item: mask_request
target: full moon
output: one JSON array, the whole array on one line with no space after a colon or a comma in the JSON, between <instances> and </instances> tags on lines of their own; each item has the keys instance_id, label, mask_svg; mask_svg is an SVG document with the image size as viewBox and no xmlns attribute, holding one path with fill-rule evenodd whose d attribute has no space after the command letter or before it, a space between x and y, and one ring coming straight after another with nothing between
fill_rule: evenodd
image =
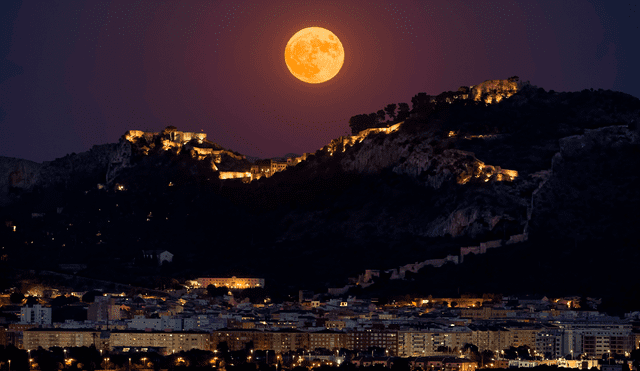
<instances>
[{"instance_id":1,"label":"full moon","mask_svg":"<svg viewBox=\"0 0 640 371\"><path fill-rule=\"evenodd\" d=\"M302 81L313 84L323 83L335 77L342 67L344 60L344 50L342 44L336 35L326 29L319 27L310 27L301 30L294 34L287 43L285 50L285 62L290 72L297 78Z\"/></svg>"}]
</instances>

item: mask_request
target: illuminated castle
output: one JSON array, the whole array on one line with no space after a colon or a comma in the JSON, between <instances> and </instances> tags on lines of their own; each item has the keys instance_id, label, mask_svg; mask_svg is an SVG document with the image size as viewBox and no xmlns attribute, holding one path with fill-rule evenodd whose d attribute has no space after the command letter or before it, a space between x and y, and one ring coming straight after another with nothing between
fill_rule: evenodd
<instances>
[{"instance_id":1,"label":"illuminated castle","mask_svg":"<svg viewBox=\"0 0 640 371\"><path fill-rule=\"evenodd\" d=\"M176 130L169 132L170 141L177 143L183 144L187 143L193 139L196 139L199 143L203 143L207 136L207 133L184 132ZM163 133L158 132L146 132L139 130L130 130L125 133L125 139L130 142L134 142L139 138L144 137L148 141L152 141L154 137L155 137Z\"/></svg>"}]
</instances>

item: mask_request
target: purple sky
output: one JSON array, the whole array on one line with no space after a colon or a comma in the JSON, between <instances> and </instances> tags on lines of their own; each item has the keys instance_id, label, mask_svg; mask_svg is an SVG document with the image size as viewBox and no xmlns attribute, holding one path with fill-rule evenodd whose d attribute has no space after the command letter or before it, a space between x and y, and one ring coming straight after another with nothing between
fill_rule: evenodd
<instances>
[{"instance_id":1,"label":"purple sky","mask_svg":"<svg viewBox=\"0 0 640 371\"><path fill-rule=\"evenodd\" d=\"M446 1L408 0L404 1L226 0L23 1L15 2L4 0L0 10L0 155L39 161L52 160L68 153L86 151L93 145L114 142L128 129L159 131L171 124L184 131L204 131L215 143L251 156L270 157L292 152L313 152L337 136L349 133L348 120L353 115L377 111L389 103L408 102L419 92L434 94L491 79L502 79L516 75L548 90L571 91L593 88L614 89L640 97L638 6L633 2L555 0L535 1ZM309 25L328 28L340 38L345 50L345 64L336 77L325 84L309 85L290 75L284 63L284 48L291 35Z\"/></svg>"}]
</instances>

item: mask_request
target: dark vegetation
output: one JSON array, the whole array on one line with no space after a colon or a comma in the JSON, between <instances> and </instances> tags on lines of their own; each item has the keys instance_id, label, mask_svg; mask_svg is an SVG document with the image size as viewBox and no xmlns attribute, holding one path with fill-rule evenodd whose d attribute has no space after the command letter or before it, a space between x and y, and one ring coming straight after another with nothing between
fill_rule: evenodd
<instances>
[{"instance_id":1,"label":"dark vegetation","mask_svg":"<svg viewBox=\"0 0 640 371\"><path fill-rule=\"evenodd\" d=\"M104 182L104 172L83 173L78 182L67 181L25 192L15 189L16 202L0 210L0 239L3 243L0 262L0 285L10 287L13 269L59 271L58 264L83 263L88 267L76 275L151 288L168 288L177 281L204 276L264 276L271 294L285 296L290 289L338 287L365 269L384 269L453 253L460 247L521 233L527 208L510 206L506 199L529 200L538 183L528 175L550 169L553 156L560 151L559 139L604 126L626 124L640 112L638 99L612 91L552 92L530 87L499 103L487 106L470 101L443 102L462 93L446 92L434 97L419 93L412 99L414 118L408 118L408 104L389 105L376 113L356 116L350 121L351 131L405 120L400 132L373 137L381 143L408 132L418 144L427 139L436 154L451 147L472 152L485 163L519 171L520 177L514 183L448 184L437 189L424 186L419 178L398 175L388 169L374 175L343 171L340 160L353 157L362 147L362 143L331 156L322 151L283 173L248 184L233 180L221 181L206 161L193 160L186 152L152 150L150 156L134 155L134 166L120 173L115 181L126 189L117 192L113 186L98 190L95 184ZM633 276L640 240L634 231L639 221L638 145L615 148L606 147L564 161L534 210L529 242L466 260L465 265L424 269L406 281L379 282L361 294L382 297L394 294L449 295L466 292L539 293L547 295L577 295L606 296L611 307L639 308L628 294L638 289ZM492 230L486 225L479 236L429 237L417 232L435 218L454 211L461 205L503 208L517 218L501 220ZM173 262L162 266L143 260L141 250L168 250L175 255ZM476 135L495 135L489 139L464 139ZM33 212L44 213L43 217L32 217ZM391 122L381 122L388 115Z\"/></svg>"},{"instance_id":2,"label":"dark vegetation","mask_svg":"<svg viewBox=\"0 0 640 371\"><path fill-rule=\"evenodd\" d=\"M351 117L349 121L349 127L351 128L352 134L356 134L361 131L366 129L380 127L387 127L398 122L404 121L405 119L409 117L410 113L409 105L406 103L401 103L397 104L388 104L385 108L373 113L356 115ZM390 121L384 121L388 115Z\"/></svg>"}]
</instances>

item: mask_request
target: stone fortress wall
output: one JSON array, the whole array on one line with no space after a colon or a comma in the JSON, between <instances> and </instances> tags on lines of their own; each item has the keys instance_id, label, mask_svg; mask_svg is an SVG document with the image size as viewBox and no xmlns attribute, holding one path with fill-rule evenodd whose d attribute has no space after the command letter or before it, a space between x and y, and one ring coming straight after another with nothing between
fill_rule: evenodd
<instances>
[{"instance_id":1,"label":"stone fortress wall","mask_svg":"<svg viewBox=\"0 0 640 371\"><path fill-rule=\"evenodd\" d=\"M478 255L485 254L489 249L496 248L503 246L503 240L494 240L480 243L479 246L461 247L459 255L449 255L444 258L434 259L429 259L424 261L407 264L396 268L385 270L383 272L390 275L390 279L394 280L399 279L405 279L407 272L416 273L421 269L427 266L430 266L438 268L447 263L460 264L464 262L464 257L469 254L474 254ZM380 277L381 270L367 270L356 278L352 280L359 286L366 287L372 284L375 277ZM512 235L504 244L504 246L527 241L528 237L527 232L522 234Z\"/></svg>"}]
</instances>

